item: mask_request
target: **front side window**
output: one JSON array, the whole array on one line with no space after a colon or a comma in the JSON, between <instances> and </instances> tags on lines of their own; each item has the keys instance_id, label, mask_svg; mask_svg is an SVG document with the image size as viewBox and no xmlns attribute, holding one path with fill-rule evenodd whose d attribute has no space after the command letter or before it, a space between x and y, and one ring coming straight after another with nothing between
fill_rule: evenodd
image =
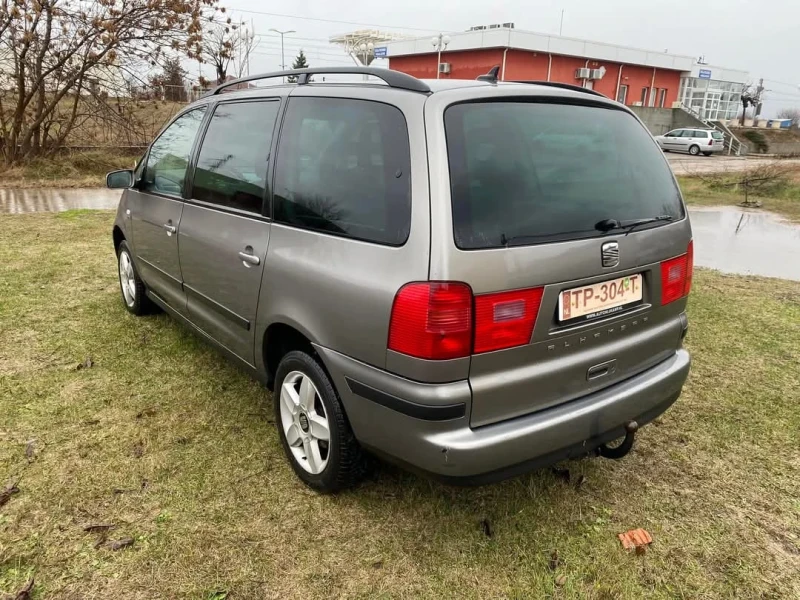
<instances>
[{"instance_id":1,"label":"front side window","mask_svg":"<svg viewBox=\"0 0 800 600\"><path fill-rule=\"evenodd\" d=\"M186 112L172 123L151 146L144 171L141 187L143 191L156 192L181 197L183 193L187 171L195 138L205 113L205 106Z\"/></svg>"},{"instance_id":2,"label":"front side window","mask_svg":"<svg viewBox=\"0 0 800 600\"><path fill-rule=\"evenodd\" d=\"M280 103L275 101L264 101L221 104L215 109L203 141L196 166L192 190L192 198L228 208L232 208L260 214L266 190L268 162L274 127Z\"/></svg>"},{"instance_id":3,"label":"front side window","mask_svg":"<svg viewBox=\"0 0 800 600\"><path fill-rule=\"evenodd\" d=\"M289 102L281 132L277 157L274 196L274 218L277 222L357 239L391 245L402 245L407 238L410 230L410 155L408 133L404 116L400 110L387 104L361 100L324 98L292 98Z\"/></svg>"},{"instance_id":4,"label":"front side window","mask_svg":"<svg viewBox=\"0 0 800 600\"><path fill-rule=\"evenodd\" d=\"M535 244L603 236L596 226L605 219L625 221L666 215L677 220L684 216L680 194L662 154L645 128L625 111L597 106L531 102L502 101L456 104L446 110L444 119L449 163L455 245L464 250Z\"/></svg>"}]
</instances>

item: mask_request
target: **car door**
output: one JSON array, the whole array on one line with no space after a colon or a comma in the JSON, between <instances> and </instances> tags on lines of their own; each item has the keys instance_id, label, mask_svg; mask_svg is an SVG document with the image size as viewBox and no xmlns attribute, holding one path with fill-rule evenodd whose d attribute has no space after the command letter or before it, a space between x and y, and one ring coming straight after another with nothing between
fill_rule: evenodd
<instances>
[{"instance_id":1,"label":"car door","mask_svg":"<svg viewBox=\"0 0 800 600\"><path fill-rule=\"evenodd\" d=\"M281 103L278 98L218 103L211 116L199 150L189 198L184 207L179 234L180 261L190 320L222 345L250 364L254 363L254 330L261 280L270 234L270 223L265 206L269 193L268 176L274 129Z\"/></svg>"},{"instance_id":2,"label":"car door","mask_svg":"<svg viewBox=\"0 0 800 600\"><path fill-rule=\"evenodd\" d=\"M185 294L182 288L182 278L179 260L177 231L180 225L183 208L183 197L188 167L197 135L207 107L203 106L188 111L173 121L152 144L143 165L141 176L134 189L129 190L127 198L130 209L134 257L139 274L151 293L179 313L185 316L187 312Z\"/></svg>"},{"instance_id":3,"label":"car door","mask_svg":"<svg viewBox=\"0 0 800 600\"><path fill-rule=\"evenodd\" d=\"M688 151L689 147L694 143L694 130L684 129L681 133L680 137L676 140L678 143L678 150L683 151Z\"/></svg>"},{"instance_id":4,"label":"car door","mask_svg":"<svg viewBox=\"0 0 800 600\"><path fill-rule=\"evenodd\" d=\"M681 134L681 130L675 130L668 132L658 138L659 144L663 149L670 150L674 150L678 149L678 144L677 140Z\"/></svg>"}]
</instances>

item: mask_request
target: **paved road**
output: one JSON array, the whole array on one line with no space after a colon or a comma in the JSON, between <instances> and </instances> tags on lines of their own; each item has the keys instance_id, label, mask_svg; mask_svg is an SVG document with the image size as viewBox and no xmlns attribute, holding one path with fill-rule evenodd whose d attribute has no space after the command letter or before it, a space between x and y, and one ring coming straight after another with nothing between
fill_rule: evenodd
<instances>
[{"instance_id":1,"label":"paved road","mask_svg":"<svg viewBox=\"0 0 800 600\"><path fill-rule=\"evenodd\" d=\"M686 175L730 171L743 171L759 165L776 162L775 158L755 157L743 157L729 156L693 157L686 154L666 153L669 162L676 175ZM789 165L800 166L800 159L780 159L781 165Z\"/></svg>"}]
</instances>

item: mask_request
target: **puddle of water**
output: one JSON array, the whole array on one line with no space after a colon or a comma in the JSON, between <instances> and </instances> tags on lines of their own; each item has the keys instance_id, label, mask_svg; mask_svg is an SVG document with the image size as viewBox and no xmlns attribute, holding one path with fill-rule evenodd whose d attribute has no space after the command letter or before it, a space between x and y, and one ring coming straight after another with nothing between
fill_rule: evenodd
<instances>
[{"instance_id":1,"label":"puddle of water","mask_svg":"<svg viewBox=\"0 0 800 600\"><path fill-rule=\"evenodd\" d=\"M733 207L716 207L702 208L698 207L689 209L694 238L695 265L712 268L729 273L774 277L786 279L800 280L800 227L792 224L771 213L744 210Z\"/></svg>"},{"instance_id":2,"label":"puddle of water","mask_svg":"<svg viewBox=\"0 0 800 600\"><path fill-rule=\"evenodd\" d=\"M81 188L79 189L0 189L0 213L59 212L74 209L116 209L121 195L121 191L102 188Z\"/></svg>"},{"instance_id":3,"label":"puddle of water","mask_svg":"<svg viewBox=\"0 0 800 600\"><path fill-rule=\"evenodd\" d=\"M689 212L694 234L695 252L695 264L730 273L764 276L800 280L800 226L795 226L770 213L743 210L732 207L692 207ZM0 213L58 212L73 209L116 209L121 195L121 191L102 188L81 189L0 189Z\"/></svg>"}]
</instances>

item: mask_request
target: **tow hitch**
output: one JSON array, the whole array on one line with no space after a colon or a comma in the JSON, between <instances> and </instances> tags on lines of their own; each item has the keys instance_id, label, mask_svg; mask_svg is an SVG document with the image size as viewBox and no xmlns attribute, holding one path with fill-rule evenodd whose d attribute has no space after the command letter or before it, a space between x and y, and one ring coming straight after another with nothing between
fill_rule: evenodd
<instances>
[{"instance_id":1,"label":"tow hitch","mask_svg":"<svg viewBox=\"0 0 800 600\"><path fill-rule=\"evenodd\" d=\"M624 424L626 433L623 441L618 446L610 447L606 444L599 445L598 451L600 456L611 459L620 459L629 453L633 446L635 435L639 427L637 421L630 421Z\"/></svg>"}]
</instances>

